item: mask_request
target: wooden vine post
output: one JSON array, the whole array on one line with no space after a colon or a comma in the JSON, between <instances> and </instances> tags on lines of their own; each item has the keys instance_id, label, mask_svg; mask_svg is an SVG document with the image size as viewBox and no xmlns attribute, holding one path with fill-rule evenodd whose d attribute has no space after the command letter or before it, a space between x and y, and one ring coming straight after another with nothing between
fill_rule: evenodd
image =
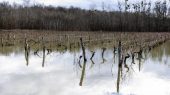
<instances>
[{"instance_id":1,"label":"wooden vine post","mask_svg":"<svg viewBox=\"0 0 170 95\"><path fill-rule=\"evenodd\" d=\"M83 44L82 38L80 38L80 42L82 49L83 53L83 57L84 61L82 71L79 85L82 86L83 81L85 74L86 62L87 60L85 54L86 56L85 52L85 48Z\"/></svg>"}]
</instances>

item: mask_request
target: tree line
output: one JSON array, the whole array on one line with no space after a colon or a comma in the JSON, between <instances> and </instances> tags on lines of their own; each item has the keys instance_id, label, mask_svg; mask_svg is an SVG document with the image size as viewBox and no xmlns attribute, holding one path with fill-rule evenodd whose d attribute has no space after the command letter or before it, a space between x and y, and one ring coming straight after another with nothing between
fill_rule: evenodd
<instances>
[{"instance_id":1,"label":"tree line","mask_svg":"<svg viewBox=\"0 0 170 95\"><path fill-rule=\"evenodd\" d=\"M165 1L158 1L154 3L142 1L132 4L127 1L129 0L125 0L122 4L122 2L118 2L118 10L114 11L109 11L102 9L104 10L98 10L92 9L88 10L72 7L68 8L60 7L47 6L39 5L25 6L14 4L12 5L6 2L4 2L0 3L0 29L26 29L47 30L68 31L136 31L140 32L145 31L157 31L157 32L161 31L166 32L166 31L170 31L170 7L168 7L168 1L164 0Z\"/></svg>"}]
</instances>

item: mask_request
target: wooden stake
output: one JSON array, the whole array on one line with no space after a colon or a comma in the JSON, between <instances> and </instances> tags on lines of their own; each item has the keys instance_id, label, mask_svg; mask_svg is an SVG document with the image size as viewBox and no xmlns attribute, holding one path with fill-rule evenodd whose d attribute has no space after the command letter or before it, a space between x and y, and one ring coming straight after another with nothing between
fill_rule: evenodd
<instances>
[{"instance_id":1,"label":"wooden stake","mask_svg":"<svg viewBox=\"0 0 170 95\"><path fill-rule=\"evenodd\" d=\"M84 62L82 71L79 85L82 86L83 81L85 74L86 62L87 60L85 54L85 50L82 40L82 38L80 38L80 41L83 53Z\"/></svg>"}]
</instances>

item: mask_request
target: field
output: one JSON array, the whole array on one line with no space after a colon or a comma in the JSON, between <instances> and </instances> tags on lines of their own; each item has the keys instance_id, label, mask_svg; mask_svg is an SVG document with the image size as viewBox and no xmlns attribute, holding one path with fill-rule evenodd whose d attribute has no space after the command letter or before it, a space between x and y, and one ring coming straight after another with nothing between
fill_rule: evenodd
<instances>
[{"instance_id":1,"label":"field","mask_svg":"<svg viewBox=\"0 0 170 95\"><path fill-rule=\"evenodd\" d=\"M1 30L0 32L0 36L1 40L0 43L2 47L5 47L10 50L11 47L15 47L16 46L21 48L22 46L23 48L26 43L34 50L41 49L42 46L46 46L47 49L63 51L68 50L70 51L75 50L79 50L80 48L80 38L84 39L83 40L83 45L84 43L85 47L90 49L93 50L97 48L110 48L114 49L114 48L118 47L118 42L121 41L124 52L125 51L137 52L140 48L145 49L149 49L153 48L166 41L170 39L170 33L164 32L160 33L144 32L133 32L129 33L125 32L106 32L102 31L98 32L89 32L83 31L85 32L73 31L69 31L65 32L65 31L58 32L54 31L26 30Z\"/></svg>"}]
</instances>

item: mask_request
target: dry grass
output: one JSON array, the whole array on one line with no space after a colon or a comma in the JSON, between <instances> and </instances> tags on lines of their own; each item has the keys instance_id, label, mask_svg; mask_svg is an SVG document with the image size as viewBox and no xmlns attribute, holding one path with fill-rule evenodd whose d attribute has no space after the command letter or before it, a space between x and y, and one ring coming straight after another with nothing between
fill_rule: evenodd
<instances>
[{"instance_id":1,"label":"dry grass","mask_svg":"<svg viewBox=\"0 0 170 95\"><path fill-rule=\"evenodd\" d=\"M44 42L47 48L58 50L68 50L72 51L74 49L80 49L80 38L82 38L86 48L93 49L106 47L109 48L117 47L117 43L121 40L123 48L125 51L129 50L134 51L138 51L139 48L153 48L153 47L158 45L167 40L169 40L170 36L170 33L164 32L160 33L156 32L157 33L145 32L140 32L142 33L136 32L104 32L100 31L96 32L89 32L83 31L85 32L73 31L64 31L58 32L54 31L26 30L3 30L0 32L0 36L1 40L0 44L7 47L10 46L16 46L24 47L24 41L25 37L27 39L29 44L32 48L36 50L37 48L41 47L42 41Z\"/></svg>"}]
</instances>

